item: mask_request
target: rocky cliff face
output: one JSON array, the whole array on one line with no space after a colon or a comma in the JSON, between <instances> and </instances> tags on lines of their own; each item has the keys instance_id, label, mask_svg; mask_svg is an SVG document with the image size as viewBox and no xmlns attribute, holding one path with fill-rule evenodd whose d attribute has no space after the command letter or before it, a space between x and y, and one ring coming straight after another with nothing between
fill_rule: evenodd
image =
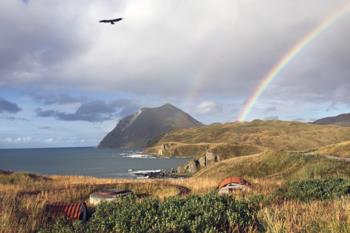
<instances>
[{"instance_id":1,"label":"rocky cliff face","mask_svg":"<svg viewBox=\"0 0 350 233\"><path fill-rule=\"evenodd\" d=\"M189 128L202 126L202 124L188 114L170 104L166 104L156 108L143 108L138 112L122 119L112 131L103 138L98 147L101 148L114 148L137 147L144 147L151 141L172 129Z\"/></svg>"},{"instance_id":2,"label":"rocky cliff face","mask_svg":"<svg viewBox=\"0 0 350 233\"><path fill-rule=\"evenodd\" d=\"M259 153L264 149L257 146L248 145L244 145L223 143L204 143L190 144L171 142L164 143L148 148L146 148L145 153L160 156L165 156L169 157L174 156L181 156L192 157L193 159L186 164L178 167L177 172L181 174L188 173L195 173L201 169L221 161L234 157L249 155Z\"/></svg>"},{"instance_id":3,"label":"rocky cliff face","mask_svg":"<svg viewBox=\"0 0 350 233\"><path fill-rule=\"evenodd\" d=\"M193 174L200 170L201 169L211 165L217 162L220 162L221 160L221 156L210 151L207 151L203 156L198 159L196 159L189 161L186 165L182 166L180 166L177 168L177 172L180 174L189 173Z\"/></svg>"}]
</instances>

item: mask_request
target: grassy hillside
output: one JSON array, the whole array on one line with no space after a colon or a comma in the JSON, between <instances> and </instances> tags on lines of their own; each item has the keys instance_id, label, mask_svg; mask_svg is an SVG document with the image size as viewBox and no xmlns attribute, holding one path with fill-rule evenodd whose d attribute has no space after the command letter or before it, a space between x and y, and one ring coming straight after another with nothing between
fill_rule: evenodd
<instances>
[{"instance_id":1,"label":"grassy hillside","mask_svg":"<svg viewBox=\"0 0 350 233\"><path fill-rule=\"evenodd\" d=\"M168 142L148 148L146 148L144 152L148 154L153 154L163 156L188 156L198 158L204 155L208 151L220 156L221 160L226 159L232 157L248 155L257 153L262 151L264 149L258 146L238 144L224 143L192 143L194 144L186 143L172 142Z\"/></svg>"},{"instance_id":2,"label":"grassy hillside","mask_svg":"<svg viewBox=\"0 0 350 233\"><path fill-rule=\"evenodd\" d=\"M339 143L323 147L320 148L312 152L315 154L322 155L326 155L339 157L344 158L350 158L350 141L346 141L346 142Z\"/></svg>"},{"instance_id":3,"label":"grassy hillside","mask_svg":"<svg viewBox=\"0 0 350 233\"><path fill-rule=\"evenodd\" d=\"M315 178L324 178L333 176L350 178L350 164L342 161L333 160L315 155L307 155L303 153L287 152L278 152L270 151L260 154L229 159L215 164L201 170L194 175L194 177L199 178L215 177L218 180L231 176L235 176L253 178L258 178L278 180L295 180Z\"/></svg>"},{"instance_id":4,"label":"grassy hillside","mask_svg":"<svg viewBox=\"0 0 350 233\"><path fill-rule=\"evenodd\" d=\"M318 125L296 122L274 121L267 121L255 120L257 121L243 123L235 122L237 123L215 124L197 128L174 130L170 131L153 144L152 146L158 146L170 142L194 144L199 143L222 143L239 144L259 146L277 150L305 150L324 146L350 140L350 128L331 125Z\"/></svg>"}]
</instances>

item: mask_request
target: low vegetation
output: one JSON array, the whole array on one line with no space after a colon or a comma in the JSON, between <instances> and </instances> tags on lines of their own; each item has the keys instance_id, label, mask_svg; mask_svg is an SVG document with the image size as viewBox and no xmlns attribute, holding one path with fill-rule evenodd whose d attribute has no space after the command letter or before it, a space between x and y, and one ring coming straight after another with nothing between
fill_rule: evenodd
<instances>
[{"instance_id":1,"label":"low vegetation","mask_svg":"<svg viewBox=\"0 0 350 233\"><path fill-rule=\"evenodd\" d=\"M151 146L155 146L171 142L190 144L203 143L224 143L244 145L250 145L263 147L275 150L290 150L297 151L318 148L324 146L350 140L350 128L332 125L321 125L309 124L298 122L276 121L268 121L254 120L256 121L242 123L238 122L233 123L217 124L195 128L173 130L165 134L156 141Z\"/></svg>"},{"instance_id":2,"label":"low vegetation","mask_svg":"<svg viewBox=\"0 0 350 233\"><path fill-rule=\"evenodd\" d=\"M346 180L338 178L323 179L306 180L289 182L284 185L280 188L276 190L274 194L274 198L281 201L292 200L297 200L305 202L308 202L316 200L329 200L346 195L350 194L350 180Z\"/></svg>"},{"instance_id":3,"label":"low vegetation","mask_svg":"<svg viewBox=\"0 0 350 233\"><path fill-rule=\"evenodd\" d=\"M325 156L333 156L343 158L350 158L350 141L345 141L347 142L344 142L319 148L319 149L311 151L311 153L312 153Z\"/></svg>"},{"instance_id":4,"label":"low vegetation","mask_svg":"<svg viewBox=\"0 0 350 233\"><path fill-rule=\"evenodd\" d=\"M122 198L115 202L111 203L105 203L97 207L89 222L83 226L78 224L67 224L64 222L59 222L44 232L98 232L102 233L115 232L145 233L150 232L230 232L245 232L258 228L257 214L259 208L253 201L236 200L228 196L219 196L215 194L209 194L201 196L192 196L184 198L171 198L162 202L157 199L147 199L140 201L134 197Z\"/></svg>"},{"instance_id":5,"label":"low vegetation","mask_svg":"<svg viewBox=\"0 0 350 233\"><path fill-rule=\"evenodd\" d=\"M142 198L153 197L162 200L170 196L175 196L179 194L180 190L175 186L165 182L153 181L146 181L115 179L99 179L91 177L68 177L56 176L46 177L33 174L17 173L10 173L2 172L0 175L0 232L35 232L44 225L47 225L47 213L44 211L47 204L59 202L70 202L87 201L90 194L96 190L107 188L128 189L133 191L138 197Z\"/></svg>"},{"instance_id":6,"label":"low vegetation","mask_svg":"<svg viewBox=\"0 0 350 233\"><path fill-rule=\"evenodd\" d=\"M236 193L232 196L218 196L213 193L217 190L219 177L176 179L166 181L158 180L134 180L100 179L89 177L62 177L58 176L44 177L35 175L15 173L11 174L2 174L0 187L0 232L67 232L239 232L348 232L350 223L350 199L349 195L350 179L340 178L334 174L328 175L335 178L297 180L286 181L280 176L265 178L249 178L253 188L249 191ZM89 207L90 219L86 222L73 221L63 219L53 222L48 221L45 205L55 202L65 202L86 201L89 194L95 190L103 187L126 188L133 190L136 195L116 202L98 206L96 209ZM178 195L177 185L191 188L192 194L182 197ZM27 183L27 187L22 187L23 183Z\"/></svg>"},{"instance_id":7,"label":"low vegetation","mask_svg":"<svg viewBox=\"0 0 350 233\"><path fill-rule=\"evenodd\" d=\"M332 176L348 178L350 177L350 168L349 164L342 161L331 160L325 157L321 157L317 155L309 155L302 153L279 151L269 151L264 153L256 155L234 158L226 160L201 170L193 176L197 178L214 177L219 180L228 176L236 176L250 178L258 178L284 180L295 180L334 177Z\"/></svg>"}]
</instances>

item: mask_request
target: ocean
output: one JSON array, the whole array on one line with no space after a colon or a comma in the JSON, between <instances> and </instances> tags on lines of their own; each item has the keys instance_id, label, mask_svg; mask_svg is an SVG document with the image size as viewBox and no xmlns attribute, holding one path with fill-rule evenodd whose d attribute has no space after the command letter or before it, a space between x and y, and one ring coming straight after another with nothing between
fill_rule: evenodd
<instances>
[{"instance_id":1,"label":"ocean","mask_svg":"<svg viewBox=\"0 0 350 233\"><path fill-rule=\"evenodd\" d=\"M160 158L148 155L143 155L140 149L99 149L92 147L85 147L83 148L55 148L33 149L0 149L0 170L28 172L50 175L56 174L59 175L67 175L90 176L108 178L137 178L131 171L146 170L170 169L186 163L190 159L186 158Z\"/></svg>"}]
</instances>

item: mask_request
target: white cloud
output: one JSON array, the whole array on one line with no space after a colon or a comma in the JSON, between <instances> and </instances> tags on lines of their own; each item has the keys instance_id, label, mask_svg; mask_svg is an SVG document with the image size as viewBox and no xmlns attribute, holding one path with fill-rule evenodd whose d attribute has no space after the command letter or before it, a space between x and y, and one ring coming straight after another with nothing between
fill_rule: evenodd
<instances>
[{"instance_id":1,"label":"white cloud","mask_svg":"<svg viewBox=\"0 0 350 233\"><path fill-rule=\"evenodd\" d=\"M32 141L32 137L26 136L23 137L19 136L17 137L6 137L1 140L3 143L12 144L29 143Z\"/></svg>"},{"instance_id":2,"label":"white cloud","mask_svg":"<svg viewBox=\"0 0 350 233\"><path fill-rule=\"evenodd\" d=\"M212 114L223 111L222 110L222 106L217 103L213 101L205 101L201 103L196 107L196 113L199 114L204 114L202 115L208 114Z\"/></svg>"},{"instance_id":3,"label":"white cloud","mask_svg":"<svg viewBox=\"0 0 350 233\"><path fill-rule=\"evenodd\" d=\"M54 141L54 139L52 138L48 138L43 141L46 143L53 143Z\"/></svg>"}]
</instances>

